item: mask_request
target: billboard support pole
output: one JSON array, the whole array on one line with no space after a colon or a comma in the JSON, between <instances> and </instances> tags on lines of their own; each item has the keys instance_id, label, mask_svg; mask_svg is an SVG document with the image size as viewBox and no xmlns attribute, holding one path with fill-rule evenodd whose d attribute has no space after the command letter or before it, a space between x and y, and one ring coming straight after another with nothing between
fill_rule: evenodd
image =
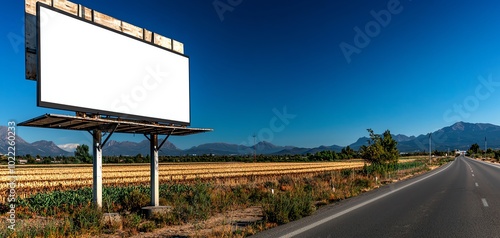
<instances>
[{"instance_id":1,"label":"billboard support pole","mask_svg":"<svg viewBox=\"0 0 500 238\"><path fill-rule=\"evenodd\" d=\"M159 206L159 174L158 153L158 134L150 134L150 160L151 158L150 165L150 171L151 169L150 175L151 203L150 205L155 207Z\"/></svg>"},{"instance_id":2,"label":"billboard support pole","mask_svg":"<svg viewBox=\"0 0 500 238\"><path fill-rule=\"evenodd\" d=\"M95 129L92 134L93 138L93 195L93 201L98 208L102 208L102 143L101 145L102 135L101 130Z\"/></svg>"},{"instance_id":3,"label":"billboard support pole","mask_svg":"<svg viewBox=\"0 0 500 238\"><path fill-rule=\"evenodd\" d=\"M172 130L163 140L159 146L158 143L158 134L151 133L149 138L147 134L143 135L150 141L150 182L151 196L151 200L150 205L157 207L159 206L159 160L158 156L160 148L162 147L174 130Z\"/></svg>"}]
</instances>

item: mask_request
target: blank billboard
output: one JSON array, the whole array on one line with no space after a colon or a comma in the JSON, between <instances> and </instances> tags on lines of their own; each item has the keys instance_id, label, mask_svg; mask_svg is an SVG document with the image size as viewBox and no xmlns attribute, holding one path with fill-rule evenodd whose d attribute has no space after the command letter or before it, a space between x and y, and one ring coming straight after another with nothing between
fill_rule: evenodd
<instances>
[{"instance_id":1,"label":"blank billboard","mask_svg":"<svg viewBox=\"0 0 500 238\"><path fill-rule=\"evenodd\" d=\"M190 125L189 57L179 54L127 35L120 32L111 30L43 4L38 3L37 9L38 65L38 106L67 110L95 113L126 118L152 120L185 125Z\"/></svg>"}]
</instances>

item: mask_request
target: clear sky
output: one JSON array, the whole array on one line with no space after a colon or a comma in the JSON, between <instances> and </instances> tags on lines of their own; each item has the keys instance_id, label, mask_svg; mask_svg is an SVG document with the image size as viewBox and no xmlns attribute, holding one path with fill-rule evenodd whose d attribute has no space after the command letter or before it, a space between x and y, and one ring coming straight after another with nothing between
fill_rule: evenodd
<instances>
[{"instance_id":1,"label":"clear sky","mask_svg":"<svg viewBox=\"0 0 500 238\"><path fill-rule=\"evenodd\" d=\"M277 145L312 147L335 144L344 146L367 134L366 129L371 128L380 133L387 129L396 134L416 135L424 134L460 121L500 124L500 26L499 2L491 1L419 1L415 0L339 1L285 1L243 0L187 1L183 0L133 1L107 1L73 0L75 2L133 24L185 43L185 53L190 56L191 109L192 127L213 128L215 132L191 136L171 138L171 142L183 149L203 143L218 142L253 144L252 135ZM36 82L24 79L24 0L3 1L0 11L0 73L1 103L0 122L6 126L9 120L20 122L48 113L75 115L71 112L36 107ZM88 133L52 129L18 128L19 135L29 142L45 139L53 141L57 144L82 143L91 144ZM113 135L114 140L140 141L145 138L141 135Z\"/></svg>"}]
</instances>

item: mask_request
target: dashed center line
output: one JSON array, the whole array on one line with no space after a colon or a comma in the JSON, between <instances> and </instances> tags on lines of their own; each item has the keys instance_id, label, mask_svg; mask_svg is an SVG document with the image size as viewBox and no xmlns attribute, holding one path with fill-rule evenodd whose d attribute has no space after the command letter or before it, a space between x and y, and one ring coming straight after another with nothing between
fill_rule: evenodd
<instances>
[{"instance_id":1,"label":"dashed center line","mask_svg":"<svg viewBox=\"0 0 500 238\"><path fill-rule=\"evenodd\" d=\"M476 181L475 185L477 188L479 186L477 182Z\"/></svg>"},{"instance_id":2,"label":"dashed center line","mask_svg":"<svg viewBox=\"0 0 500 238\"><path fill-rule=\"evenodd\" d=\"M489 206L485 198L483 198L481 199L484 207L489 207Z\"/></svg>"},{"instance_id":3,"label":"dashed center line","mask_svg":"<svg viewBox=\"0 0 500 238\"><path fill-rule=\"evenodd\" d=\"M473 177L476 175L472 174Z\"/></svg>"}]
</instances>

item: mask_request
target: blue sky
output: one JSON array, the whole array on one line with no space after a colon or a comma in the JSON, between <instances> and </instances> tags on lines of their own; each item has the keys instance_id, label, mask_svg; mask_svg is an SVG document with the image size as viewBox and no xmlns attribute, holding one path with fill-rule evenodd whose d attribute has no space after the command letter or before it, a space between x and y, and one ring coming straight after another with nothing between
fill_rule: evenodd
<instances>
[{"instance_id":1,"label":"blue sky","mask_svg":"<svg viewBox=\"0 0 500 238\"><path fill-rule=\"evenodd\" d=\"M380 133L387 129L396 134L417 135L427 133L459 121L492 123L500 126L500 27L499 3L488 1L476 3L441 1L270 1L257 0L226 1L103 1L75 0L75 2L133 24L185 43L185 54L190 56L191 104L191 123L193 127L213 128L214 132L192 136L171 138L171 142L183 149L203 143L222 142L241 144L253 144L252 134L257 134L257 140L267 140L274 144L307 147L336 144L344 146L367 134L366 129L371 128ZM5 1L0 11L0 81L2 109L0 122L6 126L9 120L21 122L46 113L75 114L36 106L36 82L24 80L24 46L23 42L24 6L23 1ZM78 143L90 144L90 137L84 132L19 127L19 135L29 142L45 139L59 144ZM114 140L140 141L145 138L141 135L113 135Z\"/></svg>"}]
</instances>

